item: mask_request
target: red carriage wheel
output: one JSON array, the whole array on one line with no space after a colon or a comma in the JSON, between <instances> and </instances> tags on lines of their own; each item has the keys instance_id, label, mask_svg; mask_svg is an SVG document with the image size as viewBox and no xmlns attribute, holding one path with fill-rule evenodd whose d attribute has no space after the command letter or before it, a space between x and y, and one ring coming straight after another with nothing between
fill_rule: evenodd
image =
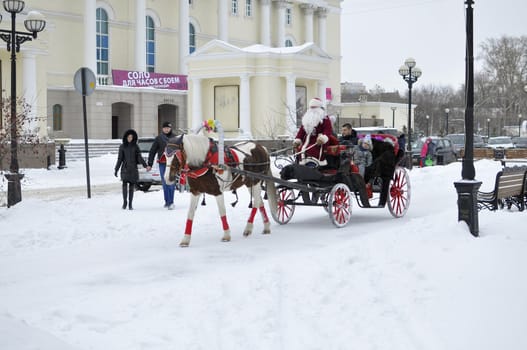
<instances>
[{"instance_id":1,"label":"red carriage wheel","mask_svg":"<svg viewBox=\"0 0 527 350\"><path fill-rule=\"evenodd\" d=\"M388 207L390 212L393 217L399 218L405 215L408 208L410 204L411 193L411 189L409 175L405 168L401 167L396 167L392 180L390 181Z\"/></svg>"},{"instance_id":2,"label":"red carriage wheel","mask_svg":"<svg viewBox=\"0 0 527 350\"><path fill-rule=\"evenodd\" d=\"M288 223L291 219L294 213L295 209L295 203L286 203L286 201L294 201L296 197L294 191L288 188L280 188L277 192L277 206L276 211L271 210L271 215L276 222L283 225Z\"/></svg>"},{"instance_id":3,"label":"red carriage wheel","mask_svg":"<svg viewBox=\"0 0 527 350\"><path fill-rule=\"evenodd\" d=\"M334 225L340 228L346 225L349 221L351 217L352 211L352 199L351 192L347 185L341 183L337 183L332 189L329 195L328 202L328 211L330 218Z\"/></svg>"}]
</instances>

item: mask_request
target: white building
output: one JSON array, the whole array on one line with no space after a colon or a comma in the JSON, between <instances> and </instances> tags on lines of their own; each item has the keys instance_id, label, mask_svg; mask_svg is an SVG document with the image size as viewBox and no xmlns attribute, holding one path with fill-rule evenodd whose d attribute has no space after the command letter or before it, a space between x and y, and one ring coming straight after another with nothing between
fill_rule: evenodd
<instances>
[{"instance_id":1,"label":"white building","mask_svg":"<svg viewBox=\"0 0 527 350\"><path fill-rule=\"evenodd\" d=\"M73 76L80 67L89 67L96 75L97 85L93 94L87 97L88 137L101 139L120 138L126 129L135 128L141 136L157 135L163 121L171 121L176 128L189 129L208 119L219 119L230 137L268 138L293 132L297 124L297 113L302 114L309 99L316 96L323 98L340 95L340 0L52 0L27 0L25 10L17 16L17 30L23 30L23 21L29 10L38 10L46 17L46 29L33 41L24 43L17 55L17 96L25 98L38 118L37 126L40 134L58 138L83 138L82 96L73 87ZM10 53L3 46L0 50L2 90L5 98L10 82ZM10 27L10 15L4 12L1 27Z\"/></svg>"}]
</instances>

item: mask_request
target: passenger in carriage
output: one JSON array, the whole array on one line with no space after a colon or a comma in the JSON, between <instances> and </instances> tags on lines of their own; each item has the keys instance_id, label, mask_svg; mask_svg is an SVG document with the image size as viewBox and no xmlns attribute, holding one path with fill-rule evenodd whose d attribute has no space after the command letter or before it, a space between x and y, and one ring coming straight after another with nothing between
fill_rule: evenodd
<instances>
[{"instance_id":1,"label":"passenger in carriage","mask_svg":"<svg viewBox=\"0 0 527 350\"><path fill-rule=\"evenodd\" d=\"M359 140L357 146L355 146L353 153L353 163L358 167L360 175L364 177L365 173L365 169L372 164L373 160L372 154L371 149L372 151L372 141L370 135L366 135L364 138Z\"/></svg>"},{"instance_id":2,"label":"passenger in carriage","mask_svg":"<svg viewBox=\"0 0 527 350\"><path fill-rule=\"evenodd\" d=\"M334 135L331 120L325 113L322 102L319 98L313 98L309 103L309 108L304 115L302 119L302 124L293 143L295 150L300 153L299 163L308 165L310 160L314 160L321 167L327 165L326 155L324 153L324 146L337 145L338 141Z\"/></svg>"},{"instance_id":3,"label":"passenger in carriage","mask_svg":"<svg viewBox=\"0 0 527 350\"><path fill-rule=\"evenodd\" d=\"M357 145L357 134L356 130L353 129L351 124L349 123L344 123L341 129L341 135L339 138L339 144L348 146L352 146Z\"/></svg>"}]
</instances>

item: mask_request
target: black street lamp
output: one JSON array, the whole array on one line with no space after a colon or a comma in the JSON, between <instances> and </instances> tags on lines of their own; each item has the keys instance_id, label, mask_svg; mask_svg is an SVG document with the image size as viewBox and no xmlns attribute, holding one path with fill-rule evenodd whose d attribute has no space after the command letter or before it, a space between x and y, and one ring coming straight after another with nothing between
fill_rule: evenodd
<instances>
[{"instance_id":1,"label":"black street lamp","mask_svg":"<svg viewBox=\"0 0 527 350\"><path fill-rule=\"evenodd\" d=\"M18 137L17 133L16 92L16 53L20 51L20 46L25 42L37 38L37 33L42 31L45 27L46 23L43 16L38 11L30 11L24 23L24 25L28 32L24 32L16 31L16 14L20 13L25 7L25 2L20 0L3 0L3 6L5 10L11 14L11 30L4 30L0 29L0 38L7 43L7 51L11 51L11 90L10 105L11 109L10 114L11 126L10 124L11 142L11 146L10 151L11 155L10 166L10 173L6 175L8 182L8 207L12 206L21 201L21 194L20 179L24 176L19 173L19 168L17 152L17 145Z\"/></svg>"},{"instance_id":2,"label":"black street lamp","mask_svg":"<svg viewBox=\"0 0 527 350\"><path fill-rule=\"evenodd\" d=\"M359 127L363 126L362 125L362 114L360 113L358 113L359 117Z\"/></svg>"},{"instance_id":3,"label":"black street lamp","mask_svg":"<svg viewBox=\"0 0 527 350\"><path fill-rule=\"evenodd\" d=\"M487 121L487 139L490 138L490 118L488 118Z\"/></svg>"},{"instance_id":4,"label":"black street lamp","mask_svg":"<svg viewBox=\"0 0 527 350\"><path fill-rule=\"evenodd\" d=\"M521 135L521 128L522 118L522 114L519 114L518 117L518 137L522 136Z\"/></svg>"},{"instance_id":5,"label":"black street lamp","mask_svg":"<svg viewBox=\"0 0 527 350\"><path fill-rule=\"evenodd\" d=\"M429 117L430 119L429 115L426 115L426 136L430 136L429 127Z\"/></svg>"},{"instance_id":6,"label":"black street lamp","mask_svg":"<svg viewBox=\"0 0 527 350\"><path fill-rule=\"evenodd\" d=\"M458 207L458 221L464 220L468 225L471 234L475 236L479 236L479 223L477 205L477 194L482 182L475 179L475 170L473 158L474 122L474 67L473 44L473 0L464 0L466 7L466 46L465 101L465 151L462 163L462 180L454 182L458 197L457 203Z\"/></svg>"},{"instance_id":7,"label":"black street lamp","mask_svg":"<svg viewBox=\"0 0 527 350\"><path fill-rule=\"evenodd\" d=\"M407 152L408 166L411 170L412 166L412 144L411 146L412 139L411 116L411 106L412 90L412 86L418 79L422 74L421 68L416 67L416 63L415 59L411 58L407 58L404 63L399 69L398 73L402 76L403 80L407 82L409 91L408 106L408 131Z\"/></svg>"},{"instance_id":8,"label":"black street lamp","mask_svg":"<svg viewBox=\"0 0 527 350\"><path fill-rule=\"evenodd\" d=\"M445 108L446 118L446 126L445 135L448 135L449 133L449 128L448 130L449 124L449 114L450 110L449 108Z\"/></svg>"},{"instance_id":9,"label":"black street lamp","mask_svg":"<svg viewBox=\"0 0 527 350\"><path fill-rule=\"evenodd\" d=\"M395 128L395 112L397 108L398 107L391 107L392 113L392 128Z\"/></svg>"}]
</instances>

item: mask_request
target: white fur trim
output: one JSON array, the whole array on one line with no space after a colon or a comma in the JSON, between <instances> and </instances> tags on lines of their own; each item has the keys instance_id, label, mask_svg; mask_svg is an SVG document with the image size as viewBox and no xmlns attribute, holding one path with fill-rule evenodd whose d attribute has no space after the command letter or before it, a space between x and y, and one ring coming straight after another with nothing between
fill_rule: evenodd
<instances>
[{"instance_id":1,"label":"white fur trim","mask_svg":"<svg viewBox=\"0 0 527 350\"><path fill-rule=\"evenodd\" d=\"M323 102L318 98L314 98L310 100L309 105L310 108L319 108L323 106Z\"/></svg>"},{"instance_id":2,"label":"white fur trim","mask_svg":"<svg viewBox=\"0 0 527 350\"><path fill-rule=\"evenodd\" d=\"M317 142L323 144L327 143L329 139L328 136L327 136L323 134L319 134L317 138Z\"/></svg>"}]
</instances>

